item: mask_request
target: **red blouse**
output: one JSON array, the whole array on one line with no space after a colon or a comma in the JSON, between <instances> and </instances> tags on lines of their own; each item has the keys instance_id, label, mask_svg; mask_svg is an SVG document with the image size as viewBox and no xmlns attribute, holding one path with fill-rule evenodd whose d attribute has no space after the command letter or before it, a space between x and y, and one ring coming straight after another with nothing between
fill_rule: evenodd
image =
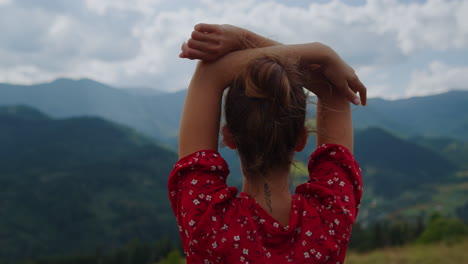
<instances>
[{"instance_id":1,"label":"red blouse","mask_svg":"<svg viewBox=\"0 0 468 264\"><path fill-rule=\"evenodd\" d=\"M193 263L251 263L334 263L343 263L352 227L357 214L362 194L362 180L361 171L351 152L343 146L329 144L319 146L311 156L308 165L310 175L308 181L298 186L293 196L289 224L284 227L269 214L252 198L244 192L237 196L238 188L226 186L226 181L229 171L227 163L217 152L211 150L199 151L183 158L176 163L170 175L168 186L170 201L177 220L182 241L188 264Z\"/></svg>"}]
</instances>

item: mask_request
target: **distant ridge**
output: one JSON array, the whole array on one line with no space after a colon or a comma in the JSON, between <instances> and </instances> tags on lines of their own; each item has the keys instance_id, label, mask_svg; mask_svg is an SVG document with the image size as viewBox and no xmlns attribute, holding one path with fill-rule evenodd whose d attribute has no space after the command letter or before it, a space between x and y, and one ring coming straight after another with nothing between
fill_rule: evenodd
<instances>
[{"instance_id":1,"label":"distant ridge","mask_svg":"<svg viewBox=\"0 0 468 264\"><path fill-rule=\"evenodd\" d=\"M175 93L152 93L145 89L136 90L120 89L88 79L73 80L64 78L60 78L52 82L34 85L22 85L0 84L0 105L29 105L36 108L53 117L63 118L77 116L99 116L120 123L128 125L148 135L174 144L174 139L178 132L181 113L186 91L182 91ZM378 98L369 99L367 107L355 107L353 111L355 128L381 127L405 136L415 136L448 137L468 141L468 91L450 91L443 94L394 100L386 100Z\"/></svg>"},{"instance_id":2,"label":"distant ridge","mask_svg":"<svg viewBox=\"0 0 468 264\"><path fill-rule=\"evenodd\" d=\"M22 85L0 84L0 105L28 105L34 107L55 118L63 118L81 116L99 116L120 123L128 125L146 134L156 138L165 139L176 135L185 92L170 94L144 95L113 87L88 79L73 80L62 78L49 83L33 85Z\"/></svg>"}]
</instances>

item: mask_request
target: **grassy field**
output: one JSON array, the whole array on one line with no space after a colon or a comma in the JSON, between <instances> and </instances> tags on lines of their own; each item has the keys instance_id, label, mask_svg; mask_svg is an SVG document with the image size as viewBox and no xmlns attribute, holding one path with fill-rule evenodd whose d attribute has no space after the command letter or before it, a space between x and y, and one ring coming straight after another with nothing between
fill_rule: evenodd
<instances>
[{"instance_id":1,"label":"grassy field","mask_svg":"<svg viewBox=\"0 0 468 264\"><path fill-rule=\"evenodd\" d=\"M346 259L345 264L418 264L422 263L427 264L437 264L441 263L446 264L455 264L468 263L468 239L463 242L453 245L442 244L426 245L415 245L398 248L391 248L378 250L364 254L360 254L352 252L348 252Z\"/></svg>"}]
</instances>

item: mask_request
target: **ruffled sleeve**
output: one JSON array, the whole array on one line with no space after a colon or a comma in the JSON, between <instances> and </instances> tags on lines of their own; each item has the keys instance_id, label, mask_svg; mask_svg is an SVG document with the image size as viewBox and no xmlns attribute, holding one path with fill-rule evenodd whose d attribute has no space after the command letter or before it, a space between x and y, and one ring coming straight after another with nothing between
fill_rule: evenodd
<instances>
[{"instance_id":1,"label":"ruffled sleeve","mask_svg":"<svg viewBox=\"0 0 468 264\"><path fill-rule=\"evenodd\" d=\"M345 251L350 238L351 230L357 215L363 191L361 170L352 153L344 146L332 144L323 144L317 148L315 152L311 155L308 165L309 173L309 180L296 188L296 193L302 196L308 200L310 210L316 212L321 219L320 224L329 241L334 241L337 247ZM304 214L316 214L311 212L304 212Z\"/></svg>"},{"instance_id":2,"label":"ruffled sleeve","mask_svg":"<svg viewBox=\"0 0 468 264\"><path fill-rule=\"evenodd\" d=\"M182 238L184 240L188 239L196 229L199 222L203 221L203 217L211 217L210 207L212 209L215 205L224 203L236 197L237 193L237 189L233 187L227 187L226 180L229 173L228 165L218 152L211 150L202 150L189 155L179 160L175 165L169 177L168 187L170 202L178 223Z\"/></svg>"}]
</instances>

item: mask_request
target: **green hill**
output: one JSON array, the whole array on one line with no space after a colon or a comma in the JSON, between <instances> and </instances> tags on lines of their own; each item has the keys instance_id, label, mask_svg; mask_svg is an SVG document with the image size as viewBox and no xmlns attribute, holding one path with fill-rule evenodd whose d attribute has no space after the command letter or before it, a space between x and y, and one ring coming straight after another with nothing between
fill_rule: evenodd
<instances>
[{"instance_id":1,"label":"green hill","mask_svg":"<svg viewBox=\"0 0 468 264\"><path fill-rule=\"evenodd\" d=\"M373 127L378 126L408 136L421 135L435 137L450 137L463 140L468 140L468 133L466 133L468 126L468 91L452 91L446 93L435 95L396 100L391 101L379 99L373 99L369 100L368 105L365 109L360 109L353 112L353 117L356 127L361 128Z\"/></svg>"},{"instance_id":2,"label":"green hill","mask_svg":"<svg viewBox=\"0 0 468 264\"><path fill-rule=\"evenodd\" d=\"M457 140L452 138L440 137L427 137L418 136L410 138L411 141L416 143L427 148L440 153L464 169L468 171L468 142Z\"/></svg>"},{"instance_id":3,"label":"green hill","mask_svg":"<svg viewBox=\"0 0 468 264\"><path fill-rule=\"evenodd\" d=\"M140 89L119 89L87 79L76 80L66 79L59 79L50 83L30 85L22 85L0 84L0 105L7 105L18 104L29 105L55 118L65 118L88 115L100 117L130 126L139 131L153 137L160 139L173 146L177 143L174 138L177 134L183 104L186 92L170 93L151 92ZM405 136L415 136L448 137L466 141L468 136L468 91L452 91L442 94L429 96L395 100L386 100L375 98L368 100L368 106L354 108L353 115L355 127L359 129L374 127L381 127ZM313 115L315 105L310 104L310 110Z\"/></svg>"},{"instance_id":4,"label":"green hill","mask_svg":"<svg viewBox=\"0 0 468 264\"><path fill-rule=\"evenodd\" d=\"M163 237L178 237L175 221L171 211L167 197L167 176L177 158L176 154L158 145L152 140L126 127L98 118L85 117L60 120L51 119L28 106L0 107L0 214L0 260L11 260L41 255L86 253L93 252L98 248L102 250L109 250L122 245L134 238L151 243Z\"/></svg>"},{"instance_id":5,"label":"green hill","mask_svg":"<svg viewBox=\"0 0 468 264\"><path fill-rule=\"evenodd\" d=\"M420 145L416 141L399 137L388 131L380 128L369 128L355 132L355 156L363 171L363 178L365 191L359 217L364 223L371 222L390 216L417 216L423 213L427 214L437 211L453 215L456 209L468 202L468 177L460 177L465 171L461 163L467 165L467 161L454 158L443 151L437 151L437 147L430 148ZM315 149L315 139L310 136L309 143L304 151L295 155L300 164L307 164L310 153ZM294 178L294 183L298 184L305 181L307 177L297 172L298 177Z\"/></svg>"}]
</instances>

